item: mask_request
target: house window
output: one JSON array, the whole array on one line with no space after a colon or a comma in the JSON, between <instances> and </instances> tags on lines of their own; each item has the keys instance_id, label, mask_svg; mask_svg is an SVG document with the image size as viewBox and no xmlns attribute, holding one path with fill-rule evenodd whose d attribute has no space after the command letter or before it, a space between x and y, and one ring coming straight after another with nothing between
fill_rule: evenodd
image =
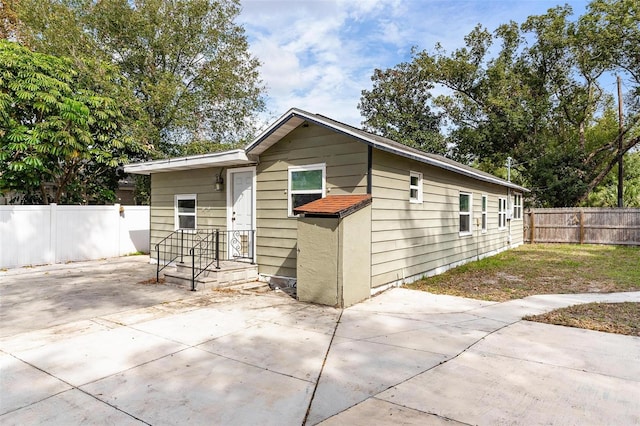
<instances>
[{"instance_id":1,"label":"house window","mask_svg":"<svg viewBox=\"0 0 640 426\"><path fill-rule=\"evenodd\" d=\"M481 227L481 231L486 233L487 229L487 195L482 195L482 206Z\"/></svg>"},{"instance_id":2,"label":"house window","mask_svg":"<svg viewBox=\"0 0 640 426\"><path fill-rule=\"evenodd\" d=\"M324 197L326 193L326 165L324 164L318 164L303 166L292 166L288 168L288 212L289 216L294 216L293 209L310 202Z\"/></svg>"},{"instance_id":3,"label":"house window","mask_svg":"<svg viewBox=\"0 0 640 426\"><path fill-rule=\"evenodd\" d=\"M460 235L471 235L471 204L472 206L471 194L467 193L459 193L459 229Z\"/></svg>"},{"instance_id":4,"label":"house window","mask_svg":"<svg viewBox=\"0 0 640 426\"><path fill-rule=\"evenodd\" d=\"M196 194L187 194L185 195L175 195L175 229L196 229Z\"/></svg>"},{"instance_id":5,"label":"house window","mask_svg":"<svg viewBox=\"0 0 640 426\"><path fill-rule=\"evenodd\" d=\"M410 199L410 203L423 203L422 178L422 173L418 172L410 171L410 183L409 187Z\"/></svg>"},{"instance_id":6,"label":"house window","mask_svg":"<svg viewBox=\"0 0 640 426\"><path fill-rule=\"evenodd\" d=\"M506 226L506 220L507 202L506 198L499 198L498 221L498 228L503 230Z\"/></svg>"},{"instance_id":7,"label":"house window","mask_svg":"<svg viewBox=\"0 0 640 426\"><path fill-rule=\"evenodd\" d=\"M513 205L513 219L522 219L522 195L520 194L514 194Z\"/></svg>"}]
</instances>

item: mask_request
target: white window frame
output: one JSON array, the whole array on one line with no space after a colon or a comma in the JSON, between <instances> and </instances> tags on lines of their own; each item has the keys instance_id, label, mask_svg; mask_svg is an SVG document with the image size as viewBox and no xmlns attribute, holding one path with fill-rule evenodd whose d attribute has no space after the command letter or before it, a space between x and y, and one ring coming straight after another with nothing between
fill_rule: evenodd
<instances>
[{"instance_id":1,"label":"white window frame","mask_svg":"<svg viewBox=\"0 0 640 426\"><path fill-rule=\"evenodd\" d=\"M513 211L512 218L515 220L521 220L522 218L522 194L518 193L514 193L513 200Z\"/></svg>"},{"instance_id":2,"label":"white window frame","mask_svg":"<svg viewBox=\"0 0 640 426\"><path fill-rule=\"evenodd\" d=\"M292 195L299 194L320 194L323 199L326 195L326 163L317 163L303 166L289 166L288 169L287 189L288 209L288 217L297 217L298 215L293 215ZM292 173L298 171L312 171L315 170L322 170L322 186L321 190L292 190Z\"/></svg>"},{"instance_id":3,"label":"white window frame","mask_svg":"<svg viewBox=\"0 0 640 426\"><path fill-rule=\"evenodd\" d=\"M501 196L498 200L498 230L502 230L506 229L507 209L507 198Z\"/></svg>"},{"instance_id":4,"label":"white window frame","mask_svg":"<svg viewBox=\"0 0 640 426\"><path fill-rule=\"evenodd\" d=\"M481 230L482 234L487 232L488 224L487 220L488 220L487 212L488 208L488 196L484 194L481 197L482 202L481 207Z\"/></svg>"},{"instance_id":5,"label":"white window frame","mask_svg":"<svg viewBox=\"0 0 640 426\"><path fill-rule=\"evenodd\" d=\"M459 236L467 236L472 235L473 231L473 197L472 193L465 192L460 190L458 200L459 198L459 216L458 220ZM468 212L464 212L460 210L460 196L463 195L468 196L468 201L469 210ZM469 230L467 231L460 231L460 218L463 216L468 216Z\"/></svg>"},{"instance_id":6,"label":"white window frame","mask_svg":"<svg viewBox=\"0 0 640 426\"><path fill-rule=\"evenodd\" d=\"M410 203L419 204L423 203L423 176L421 172L410 171L409 188L409 199ZM417 185L412 185L412 180L415 176L417 179ZM417 197L413 197L412 194L413 191L417 191L416 192Z\"/></svg>"},{"instance_id":7,"label":"white window frame","mask_svg":"<svg viewBox=\"0 0 640 426\"><path fill-rule=\"evenodd\" d=\"M179 225L180 224L179 217L182 216L194 216L194 228L182 228L189 231L197 229L197 194L176 194L174 198L174 230L181 229ZM179 213L178 204L181 200L194 200L194 213Z\"/></svg>"}]
</instances>

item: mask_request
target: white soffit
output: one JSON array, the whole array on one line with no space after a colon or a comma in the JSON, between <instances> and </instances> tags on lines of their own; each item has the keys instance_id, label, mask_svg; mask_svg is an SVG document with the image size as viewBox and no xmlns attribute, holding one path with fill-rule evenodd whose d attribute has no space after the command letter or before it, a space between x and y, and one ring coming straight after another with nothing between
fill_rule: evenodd
<instances>
[{"instance_id":1,"label":"white soffit","mask_svg":"<svg viewBox=\"0 0 640 426\"><path fill-rule=\"evenodd\" d=\"M300 117L304 112L294 109L292 109L270 126L255 140L251 144L247 146L246 151L254 154L259 155L276 143L300 125L305 121L305 117Z\"/></svg>"},{"instance_id":2,"label":"white soffit","mask_svg":"<svg viewBox=\"0 0 640 426\"><path fill-rule=\"evenodd\" d=\"M127 173L148 175L154 173L184 170L213 167L225 167L252 164L256 162L248 156L242 148L237 150L227 151L191 156L157 160L147 162L125 165L123 170Z\"/></svg>"}]
</instances>

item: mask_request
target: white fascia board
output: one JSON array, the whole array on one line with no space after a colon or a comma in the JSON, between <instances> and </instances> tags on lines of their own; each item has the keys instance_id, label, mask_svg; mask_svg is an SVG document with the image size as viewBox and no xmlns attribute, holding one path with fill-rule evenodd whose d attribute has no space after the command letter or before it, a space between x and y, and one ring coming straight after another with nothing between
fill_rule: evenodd
<instances>
[{"instance_id":1,"label":"white fascia board","mask_svg":"<svg viewBox=\"0 0 640 426\"><path fill-rule=\"evenodd\" d=\"M133 164L125 165L123 170L127 173L148 175L152 173L213 167L221 167L252 164L256 162L246 154L243 149L234 150L191 156L165 159Z\"/></svg>"},{"instance_id":2,"label":"white fascia board","mask_svg":"<svg viewBox=\"0 0 640 426\"><path fill-rule=\"evenodd\" d=\"M492 183L525 192L530 190L496 177L488 176L445 162L411 151L389 145L352 130L345 126L336 126L333 122L323 119L323 117L300 110L296 108L292 108L268 128L250 144L246 148L247 152L255 150L256 154L260 154L275 142L267 141L273 136L277 135L276 139L279 139L278 130L290 120L297 117L300 119L325 127L363 141L375 148L431 165L479 180Z\"/></svg>"}]
</instances>

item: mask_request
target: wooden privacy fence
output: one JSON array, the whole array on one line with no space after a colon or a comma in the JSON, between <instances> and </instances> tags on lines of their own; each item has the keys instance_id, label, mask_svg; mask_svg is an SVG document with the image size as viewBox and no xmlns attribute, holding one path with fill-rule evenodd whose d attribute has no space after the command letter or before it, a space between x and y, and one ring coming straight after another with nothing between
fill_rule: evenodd
<instances>
[{"instance_id":1,"label":"wooden privacy fence","mask_svg":"<svg viewBox=\"0 0 640 426\"><path fill-rule=\"evenodd\" d=\"M525 212L524 221L524 241L530 243L568 243L591 244L640 245L640 208L553 208L551 209L535 209Z\"/></svg>"}]
</instances>

